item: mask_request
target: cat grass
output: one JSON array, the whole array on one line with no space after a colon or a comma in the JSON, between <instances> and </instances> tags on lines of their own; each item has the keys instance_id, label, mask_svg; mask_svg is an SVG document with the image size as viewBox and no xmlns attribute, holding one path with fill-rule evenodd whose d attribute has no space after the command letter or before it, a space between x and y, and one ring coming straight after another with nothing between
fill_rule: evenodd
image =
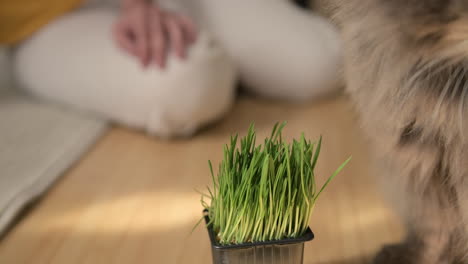
<instances>
[{"instance_id":1,"label":"cat grass","mask_svg":"<svg viewBox=\"0 0 468 264\"><path fill-rule=\"evenodd\" d=\"M209 164L213 185L207 188L207 194L202 194L202 204L208 212L210 221L208 224L217 235L218 243L222 245L241 244L251 242L260 242L299 237L305 233L317 200L322 192L330 182L345 166L350 160L345 161L326 181L319 189L317 185L314 172L319 157L322 141L322 137L314 143L306 139L303 133L300 138L289 143L284 141L282 137L282 131L286 124L275 124L270 137L265 138L262 144L256 145L256 134L253 123L249 129L247 135L239 140L238 135L232 136L229 144L224 145L224 156L219 166L219 171L215 177L211 161Z\"/></svg>"}]
</instances>

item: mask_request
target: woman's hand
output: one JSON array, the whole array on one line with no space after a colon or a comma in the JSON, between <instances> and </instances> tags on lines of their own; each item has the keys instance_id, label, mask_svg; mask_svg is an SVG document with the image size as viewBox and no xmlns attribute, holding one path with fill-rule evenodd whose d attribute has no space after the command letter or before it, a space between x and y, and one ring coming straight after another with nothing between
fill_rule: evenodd
<instances>
[{"instance_id":1,"label":"woman's hand","mask_svg":"<svg viewBox=\"0 0 468 264\"><path fill-rule=\"evenodd\" d=\"M196 30L194 25L191 20L184 16L169 11L165 11L151 4L141 0L132 0L127 5L123 5L121 13L114 28L114 36L118 46L130 54L136 57L145 68L154 61L159 67L164 68L169 51L174 51L178 57L182 59L186 57L186 51L189 45L193 44L196 39Z\"/></svg>"}]
</instances>

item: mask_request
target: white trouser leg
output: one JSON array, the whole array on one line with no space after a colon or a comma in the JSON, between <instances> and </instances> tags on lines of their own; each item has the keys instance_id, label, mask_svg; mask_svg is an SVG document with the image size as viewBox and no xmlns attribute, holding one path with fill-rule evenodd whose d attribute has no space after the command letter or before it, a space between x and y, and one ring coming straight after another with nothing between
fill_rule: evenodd
<instances>
[{"instance_id":1,"label":"white trouser leg","mask_svg":"<svg viewBox=\"0 0 468 264\"><path fill-rule=\"evenodd\" d=\"M54 21L17 48L13 58L15 75L19 83L28 91L42 98L74 106L81 109L98 113L114 121L140 129L144 129L153 134L165 137L176 135L189 135L202 125L220 118L229 108L234 98L235 70L227 56L213 43L205 33L201 32L196 43L189 50L188 58L183 62L171 55L165 70L160 70L155 65L143 71L136 59L118 49L112 39L111 28L117 14L111 9L79 10Z\"/></svg>"},{"instance_id":2,"label":"white trouser leg","mask_svg":"<svg viewBox=\"0 0 468 264\"><path fill-rule=\"evenodd\" d=\"M251 91L266 96L284 99L301 100L315 98L333 92L340 85L341 69L341 44L338 32L331 24L324 19L310 12L297 8L291 1L283 0L159 0L157 1L169 2L193 16L211 33L215 36L235 62L240 71L241 77Z\"/></svg>"}]
</instances>

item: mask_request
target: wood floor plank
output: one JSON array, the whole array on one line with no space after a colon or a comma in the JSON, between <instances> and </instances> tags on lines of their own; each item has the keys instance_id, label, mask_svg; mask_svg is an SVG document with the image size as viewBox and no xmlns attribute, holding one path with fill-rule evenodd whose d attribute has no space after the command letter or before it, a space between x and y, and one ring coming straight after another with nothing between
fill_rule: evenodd
<instances>
[{"instance_id":1,"label":"wood floor plank","mask_svg":"<svg viewBox=\"0 0 468 264\"><path fill-rule=\"evenodd\" d=\"M241 98L231 113L223 121L205 130L191 140L162 141L122 128L114 128L75 166L48 193L11 231L0 243L0 264L28 264L32 263L69 264L77 263L202 264L210 263L211 259L209 242L204 227L199 227L190 235L193 226L202 214L198 195L193 189L203 189L210 181L207 159L211 159L216 164L222 156L222 145L226 143L231 133L238 132L245 133L251 121L255 121L259 137L267 136L276 121L289 121L284 134L286 138L297 137L302 132L312 139L324 135L324 146L317 170L319 180L323 182L337 166L349 156L353 156L352 162L332 183L320 199L310 222L317 238L306 246L305 257L307 264L343 264L366 263L383 243L398 241L404 235L397 219L385 205L375 185L366 143L359 129L356 116L346 97L301 105L296 105L245 98Z\"/></svg>"}]
</instances>

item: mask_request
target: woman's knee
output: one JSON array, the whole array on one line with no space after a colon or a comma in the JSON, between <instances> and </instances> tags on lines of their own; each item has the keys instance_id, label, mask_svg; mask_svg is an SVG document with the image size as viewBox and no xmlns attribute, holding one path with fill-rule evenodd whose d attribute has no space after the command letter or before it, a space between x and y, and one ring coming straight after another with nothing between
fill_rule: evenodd
<instances>
[{"instance_id":1,"label":"woman's knee","mask_svg":"<svg viewBox=\"0 0 468 264\"><path fill-rule=\"evenodd\" d=\"M202 33L193 47L190 48L188 58L183 62L174 56L170 57L164 78L160 76L162 84L154 93L155 102L151 106L146 126L148 132L165 137L173 135L187 136L193 133L201 126L219 119L228 111L234 100L237 73L234 66L226 54L206 34Z\"/></svg>"},{"instance_id":2,"label":"woman's knee","mask_svg":"<svg viewBox=\"0 0 468 264\"><path fill-rule=\"evenodd\" d=\"M272 1L266 0L244 1L219 0L215 1L193 0L189 1L179 0L189 3L197 3L199 8L191 8L198 18L220 41L234 60L240 71L240 76L247 89L254 93L269 97L294 100L303 100L319 97L335 90L340 79L341 63L341 44L338 32L328 21L316 15L299 9L289 1Z\"/></svg>"},{"instance_id":3,"label":"woman's knee","mask_svg":"<svg viewBox=\"0 0 468 264\"><path fill-rule=\"evenodd\" d=\"M309 34L306 30L294 31L294 27L291 27L291 32L276 32L283 35L283 40L278 39L277 45L271 47L271 56L267 59L259 58L246 58L245 66L242 70L242 77L250 91L263 96L298 101L312 99L322 97L335 91L340 87L342 70L342 54L340 38L337 31L327 22L318 17L310 17L307 21L311 30ZM276 52L277 47L282 47Z\"/></svg>"},{"instance_id":4,"label":"woman's knee","mask_svg":"<svg viewBox=\"0 0 468 264\"><path fill-rule=\"evenodd\" d=\"M146 130L150 133L166 137L177 135L187 135L194 132L200 126L219 118L227 111L233 100L236 72L230 60L216 44L212 43L210 37L204 33L200 33L198 40L189 50L188 59L181 61L170 54L166 68L162 70L154 66L145 70L141 69L136 59L120 51L112 41L111 28L116 14L110 10L93 10L69 15L53 23L18 48L14 57L16 77L26 90L45 99L67 104L82 109L98 113L119 123Z\"/></svg>"}]
</instances>

